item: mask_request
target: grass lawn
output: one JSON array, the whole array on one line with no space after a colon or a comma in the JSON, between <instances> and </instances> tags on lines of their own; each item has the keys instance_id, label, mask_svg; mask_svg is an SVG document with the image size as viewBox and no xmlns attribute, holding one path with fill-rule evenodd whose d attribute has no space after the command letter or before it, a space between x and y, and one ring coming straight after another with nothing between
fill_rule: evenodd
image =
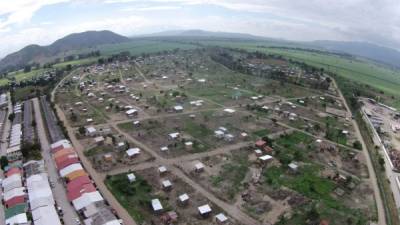
<instances>
[{"instance_id":1,"label":"grass lawn","mask_svg":"<svg viewBox=\"0 0 400 225\"><path fill-rule=\"evenodd\" d=\"M184 126L185 126L183 131L189 134L193 137L201 140L208 136L213 135L213 131L209 129L206 125L202 124L199 124L190 120L186 120Z\"/></svg>"},{"instance_id":2,"label":"grass lawn","mask_svg":"<svg viewBox=\"0 0 400 225\"><path fill-rule=\"evenodd\" d=\"M268 129L263 129L255 131L254 130L253 135L255 135L259 137L263 137L267 136L270 132Z\"/></svg>"},{"instance_id":3,"label":"grass lawn","mask_svg":"<svg viewBox=\"0 0 400 225\"><path fill-rule=\"evenodd\" d=\"M110 152L112 151L111 147L103 146L98 146L94 147L85 151L84 154L87 157L96 156L94 155Z\"/></svg>"},{"instance_id":4,"label":"grass lawn","mask_svg":"<svg viewBox=\"0 0 400 225\"><path fill-rule=\"evenodd\" d=\"M152 187L141 177L136 175L136 181L131 183L128 181L127 174L125 173L105 178L105 183L108 188L113 194L120 203L128 212L132 216L134 220L140 224L142 224L146 219L151 218L151 200L159 197L152 195Z\"/></svg>"},{"instance_id":5,"label":"grass lawn","mask_svg":"<svg viewBox=\"0 0 400 225\"><path fill-rule=\"evenodd\" d=\"M265 171L264 175L268 184L278 187L283 185L302 194L307 197L313 199L322 201L326 204L333 208L338 208L342 205L330 195L333 191L336 185L331 181L325 178L320 177L318 173L319 173L320 169L315 165L308 165L303 167L302 167L297 175L289 175L285 173L285 169L282 167L273 167L269 168Z\"/></svg>"},{"instance_id":6,"label":"grass lawn","mask_svg":"<svg viewBox=\"0 0 400 225\"><path fill-rule=\"evenodd\" d=\"M211 183L215 186L219 186L224 183L225 192L230 200L234 199L237 193L241 190L242 182L246 176L248 169L249 164L247 154L242 152L241 153L232 155L232 160L228 163L224 164L221 169L221 170L217 176L211 176L210 179Z\"/></svg>"}]
</instances>

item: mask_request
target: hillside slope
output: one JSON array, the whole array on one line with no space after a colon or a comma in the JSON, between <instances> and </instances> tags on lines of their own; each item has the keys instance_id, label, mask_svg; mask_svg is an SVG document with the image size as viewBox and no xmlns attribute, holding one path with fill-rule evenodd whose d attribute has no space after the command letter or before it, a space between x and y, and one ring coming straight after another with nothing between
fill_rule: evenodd
<instances>
[{"instance_id":1,"label":"hillside slope","mask_svg":"<svg viewBox=\"0 0 400 225\"><path fill-rule=\"evenodd\" d=\"M312 44L321 47L329 51L344 52L349 54L356 55L371 59L395 67L400 68L400 52L394 49L363 42L352 42L330 41L315 41L310 44Z\"/></svg>"},{"instance_id":2,"label":"hillside slope","mask_svg":"<svg viewBox=\"0 0 400 225\"><path fill-rule=\"evenodd\" d=\"M0 62L0 72L9 71L13 70L20 69L27 64L31 63L36 62L40 63L44 61L48 58L53 57L67 51L75 50L83 48L89 48L105 44L114 44L129 41L129 38L120 35L109 31L86 31L88 32L77 33L71 34L67 36L56 41L48 46L30 45L14 53L10 54L3 58Z\"/></svg>"}]
</instances>

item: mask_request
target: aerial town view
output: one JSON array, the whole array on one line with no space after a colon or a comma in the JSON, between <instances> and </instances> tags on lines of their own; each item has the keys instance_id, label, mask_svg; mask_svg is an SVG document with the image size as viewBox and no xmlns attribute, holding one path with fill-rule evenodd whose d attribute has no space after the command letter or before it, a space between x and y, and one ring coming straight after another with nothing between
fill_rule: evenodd
<instances>
[{"instance_id":1,"label":"aerial town view","mask_svg":"<svg viewBox=\"0 0 400 225\"><path fill-rule=\"evenodd\" d=\"M119 0L79 1L41 1L31 0L14 3L0 3L0 132L0 225L270 225L400 225L400 36L398 24L386 17L399 18L395 2L375 3L382 11L373 15L382 23L364 21L365 12L372 12L367 0L346 1L345 6L359 8L354 11L337 6L326 8L323 1L312 2L239 0L203 1L141 1ZM384 40L362 32L372 26L375 33L392 28L393 32ZM346 34L331 25L360 31ZM321 12L316 12L302 4L321 7ZM348 18L350 22L332 18L332 14Z\"/></svg>"}]
</instances>

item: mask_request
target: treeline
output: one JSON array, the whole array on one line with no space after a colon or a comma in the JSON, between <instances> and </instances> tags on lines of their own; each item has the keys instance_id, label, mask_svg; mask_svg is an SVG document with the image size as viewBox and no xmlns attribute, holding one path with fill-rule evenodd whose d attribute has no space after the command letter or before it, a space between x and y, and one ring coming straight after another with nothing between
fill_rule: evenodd
<instances>
[{"instance_id":1,"label":"treeline","mask_svg":"<svg viewBox=\"0 0 400 225\"><path fill-rule=\"evenodd\" d=\"M354 59L356 58L352 55L347 53L333 52L325 51L316 49L306 48L295 47L277 46L267 46L269 47L263 46L258 46L256 47L263 48L278 49L291 50L308 52L313 53L329 55L333 55L350 59Z\"/></svg>"}]
</instances>

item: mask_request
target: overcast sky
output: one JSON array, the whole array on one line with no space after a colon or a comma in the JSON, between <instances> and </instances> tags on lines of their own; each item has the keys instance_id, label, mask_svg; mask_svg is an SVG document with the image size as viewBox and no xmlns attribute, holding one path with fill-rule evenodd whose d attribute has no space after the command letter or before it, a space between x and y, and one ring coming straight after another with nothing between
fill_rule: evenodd
<instances>
[{"instance_id":1,"label":"overcast sky","mask_svg":"<svg viewBox=\"0 0 400 225\"><path fill-rule=\"evenodd\" d=\"M337 40L366 41L400 49L400 0L171 0L32 0L0 0L0 57L17 50L28 44L35 44L46 45L67 34L89 30L111 30L118 33L129 36L173 29L201 29L214 31L238 32L284 39L307 41L312 40Z\"/></svg>"}]
</instances>

